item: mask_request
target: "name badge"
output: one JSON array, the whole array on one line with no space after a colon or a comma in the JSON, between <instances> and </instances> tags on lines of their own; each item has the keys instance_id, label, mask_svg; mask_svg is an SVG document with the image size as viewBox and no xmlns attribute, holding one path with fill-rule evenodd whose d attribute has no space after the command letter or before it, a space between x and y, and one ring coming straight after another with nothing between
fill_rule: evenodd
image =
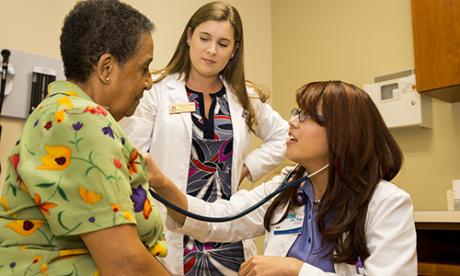
<instances>
[{"instance_id":1,"label":"name badge","mask_svg":"<svg viewBox=\"0 0 460 276\"><path fill-rule=\"evenodd\" d=\"M303 217L299 217L294 213L289 213L283 222L279 225L275 226L274 231L274 235L299 234L302 234L303 222Z\"/></svg>"},{"instance_id":2,"label":"name badge","mask_svg":"<svg viewBox=\"0 0 460 276\"><path fill-rule=\"evenodd\" d=\"M170 106L170 114L182 113L187 112L192 112L196 111L196 107L194 102L190 102L188 103L183 103L175 104Z\"/></svg>"}]
</instances>

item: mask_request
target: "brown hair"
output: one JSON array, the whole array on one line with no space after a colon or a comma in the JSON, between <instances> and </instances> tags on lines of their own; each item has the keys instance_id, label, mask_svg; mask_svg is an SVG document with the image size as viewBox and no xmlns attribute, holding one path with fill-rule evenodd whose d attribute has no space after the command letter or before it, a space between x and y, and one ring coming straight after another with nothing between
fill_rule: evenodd
<instances>
[{"instance_id":1,"label":"brown hair","mask_svg":"<svg viewBox=\"0 0 460 276\"><path fill-rule=\"evenodd\" d=\"M335 253L332 257L333 262L338 263L343 262L354 264L358 255L364 260L370 255L367 246L365 231L365 223L368 206L376 187L380 180L390 180L394 178L401 168L403 157L401 150L386 126L377 108L367 93L354 85L339 81L328 81L326 82L315 82L307 84L298 89L296 96L297 103L300 108L310 114L313 120L326 128L329 148L329 158L328 185L317 215L317 221L320 232L324 240L332 243ZM268 208L264 221L265 228L269 230L274 211L280 206L288 204L288 210L297 206L295 199L297 188L292 188L281 193ZM305 168L299 166L295 174L294 179L301 177L305 172ZM322 103L323 121L316 115L317 105ZM326 215L333 215L326 225ZM280 222L287 214L286 212Z\"/></svg>"},{"instance_id":2,"label":"brown hair","mask_svg":"<svg viewBox=\"0 0 460 276\"><path fill-rule=\"evenodd\" d=\"M189 47L187 43L188 31L194 32L195 28L202 23L210 20L221 21L226 21L230 22L234 29L235 53L221 73L223 77L231 86L234 90L239 101L243 108L248 111L246 117L246 123L251 130L254 130L255 120L254 111L251 105L246 87L244 69L244 45L242 21L238 12L234 7L224 2L218 1L214 1L206 4L199 8L192 16L185 27L173 56L165 68L156 72L160 74L158 78L154 80L155 83L160 81L168 75L175 73L184 74L187 81L191 67L191 63L189 55Z\"/></svg>"}]
</instances>

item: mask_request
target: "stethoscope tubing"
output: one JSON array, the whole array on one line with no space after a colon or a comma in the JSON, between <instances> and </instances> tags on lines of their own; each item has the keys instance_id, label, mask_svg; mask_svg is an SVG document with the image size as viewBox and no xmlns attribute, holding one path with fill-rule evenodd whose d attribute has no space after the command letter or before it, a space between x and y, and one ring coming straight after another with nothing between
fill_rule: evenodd
<instances>
[{"instance_id":1,"label":"stethoscope tubing","mask_svg":"<svg viewBox=\"0 0 460 276\"><path fill-rule=\"evenodd\" d=\"M198 220L208 222L226 222L234 220L246 215L250 213L258 208L273 198L273 197L287 189L294 187L298 187L301 183L309 179L309 176L304 176L296 180L289 182L289 180L293 174L297 170L293 169L285 178L279 187L274 191L261 200L257 203L251 206L237 214L229 216L221 217L210 217L197 214L188 211L180 207L175 205L158 194L151 188L150 191L151 196L163 204L167 207L172 209L188 217Z\"/></svg>"}]
</instances>

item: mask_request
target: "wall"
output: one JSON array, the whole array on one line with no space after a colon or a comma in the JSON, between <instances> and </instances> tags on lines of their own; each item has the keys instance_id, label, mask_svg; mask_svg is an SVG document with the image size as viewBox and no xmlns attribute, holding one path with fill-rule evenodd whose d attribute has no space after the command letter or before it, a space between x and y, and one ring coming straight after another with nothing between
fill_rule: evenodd
<instances>
[{"instance_id":1,"label":"wall","mask_svg":"<svg viewBox=\"0 0 460 276\"><path fill-rule=\"evenodd\" d=\"M341 79L361 86L366 83L372 83L375 76L380 76L413 68L414 64L413 57L410 0L356 0L340 1L332 0L312 1L297 0L279 1L273 0L272 5L274 107L284 116L288 116L290 109L295 106L294 90L305 83L318 80ZM402 148L405 156L405 164L399 175L393 181L411 194L416 210L446 210L446 189L450 189L452 179L460 178L460 104L450 104L433 99L433 129L397 129L391 131Z\"/></svg>"}]
</instances>

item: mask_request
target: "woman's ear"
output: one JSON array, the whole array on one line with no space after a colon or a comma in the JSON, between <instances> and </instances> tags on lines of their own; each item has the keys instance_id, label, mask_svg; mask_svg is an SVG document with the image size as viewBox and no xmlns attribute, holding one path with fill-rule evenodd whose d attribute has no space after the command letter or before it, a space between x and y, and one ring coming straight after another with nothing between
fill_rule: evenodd
<instances>
[{"instance_id":1,"label":"woman's ear","mask_svg":"<svg viewBox=\"0 0 460 276\"><path fill-rule=\"evenodd\" d=\"M191 46L190 45L191 37L193 33L191 27L188 27L187 30L187 45Z\"/></svg>"},{"instance_id":2,"label":"woman's ear","mask_svg":"<svg viewBox=\"0 0 460 276\"><path fill-rule=\"evenodd\" d=\"M106 84L110 84L111 80L111 74L113 70L114 64L114 57L110 54L106 53L102 55L101 56L98 61L96 71L97 75L101 82L105 83Z\"/></svg>"}]
</instances>

